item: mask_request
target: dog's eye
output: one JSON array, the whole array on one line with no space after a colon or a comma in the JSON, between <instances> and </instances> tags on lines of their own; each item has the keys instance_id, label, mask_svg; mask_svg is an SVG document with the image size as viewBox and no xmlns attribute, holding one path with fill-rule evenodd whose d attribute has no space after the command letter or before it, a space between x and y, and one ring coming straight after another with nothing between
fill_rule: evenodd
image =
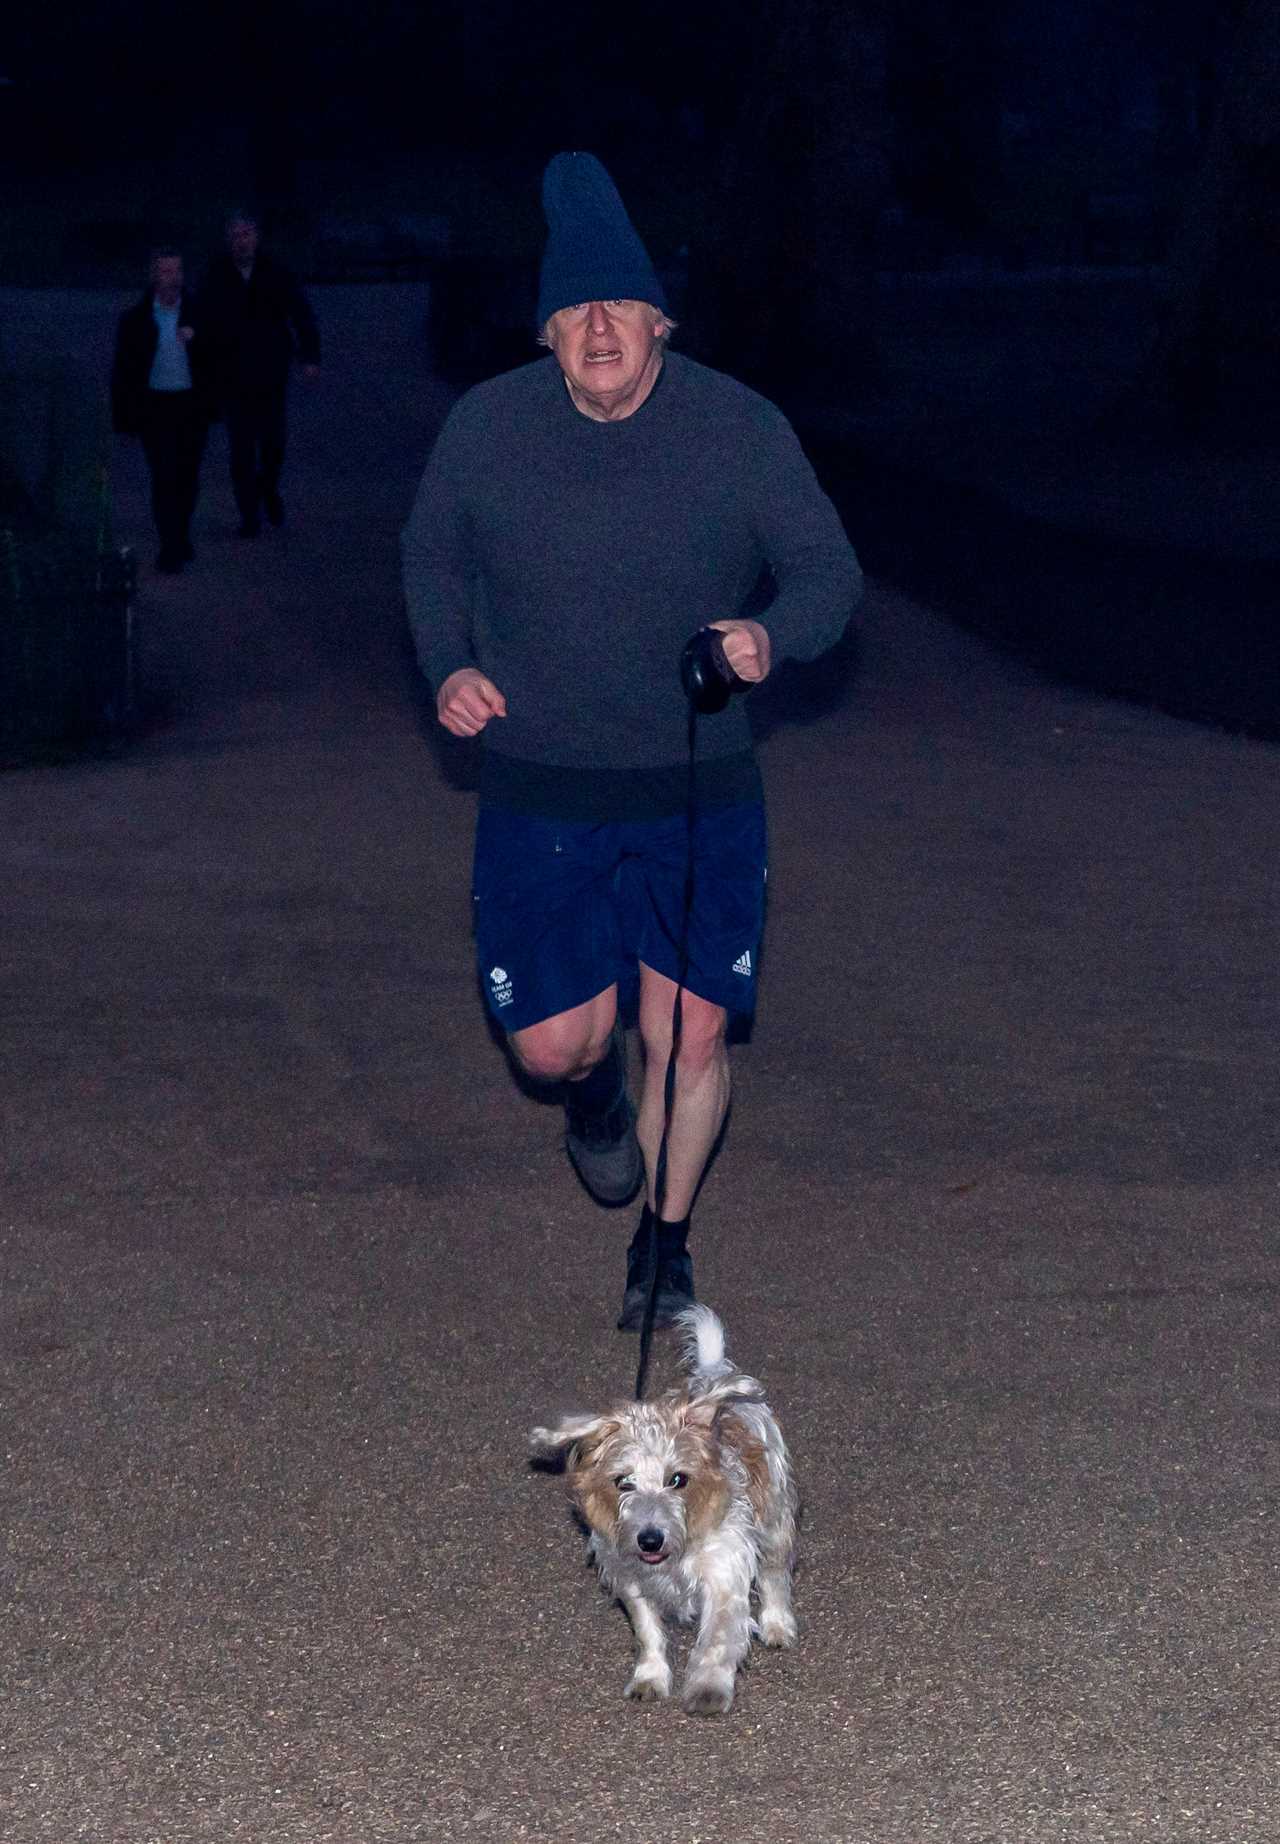
<instances>
[{"instance_id":1,"label":"dog's eye","mask_svg":"<svg viewBox=\"0 0 1280 1844\"><path fill-rule=\"evenodd\" d=\"M614 1484L619 1493L625 1493L635 1491L634 1481L627 1475L620 1475L615 1477Z\"/></svg>"},{"instance_id":2,"label":"dog's eye","mask_svg":"<svg viewBox=\"0 0 1280 1844\"><path fill-rule=\"evenodd\" d=\"M670 1487L677 1490L683 1490L688 1484L688 1475L678 1471L672 1474L668 1482Z\"/></svg>"}]
</instances>

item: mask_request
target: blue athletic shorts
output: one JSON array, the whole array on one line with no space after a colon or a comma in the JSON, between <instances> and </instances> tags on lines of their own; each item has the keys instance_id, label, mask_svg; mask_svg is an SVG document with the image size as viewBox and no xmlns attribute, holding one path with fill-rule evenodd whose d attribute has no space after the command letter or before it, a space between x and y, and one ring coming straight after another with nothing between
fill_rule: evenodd
<instances>
[{"instance_id":1,"label":"blue athletic shorts","mask_svg":"<svg viewBox=\"0 0 1280 1844\"><path fill-rule=\"evenodd\" d=\"M475 940L481 982L491 1013L504 1032L511 1033L567 1011L616 983L624 1011L634 1005L640 961L675 981L679 976L690 829L685 814L666 819L604 824L554 821L487 806L479 810L473 882ZM750 802L698 813L693 832L693 897L688 935L687 990L733 1013L750 1014L754 1005L765 898L766 842L763 804Z\"/></svg>"}]
</instances>

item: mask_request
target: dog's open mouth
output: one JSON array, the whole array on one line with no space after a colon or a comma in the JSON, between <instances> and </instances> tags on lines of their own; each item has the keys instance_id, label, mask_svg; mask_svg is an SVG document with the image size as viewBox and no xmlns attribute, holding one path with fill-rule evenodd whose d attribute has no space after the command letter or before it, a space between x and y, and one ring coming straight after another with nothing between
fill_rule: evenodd
<instances>
[{"instance_id":1,"label":"dog's open mouth","mask_svg":"<svg viewBox=\"0 0 1280 1844\"><path fill-rule=\"evenodd\" d=\"M660 1552L637 1551L638 1556L641 1561L649 1565L657 1565L667 1560L670 1552L665 1546Z\"/></svg>"}]
</instances>

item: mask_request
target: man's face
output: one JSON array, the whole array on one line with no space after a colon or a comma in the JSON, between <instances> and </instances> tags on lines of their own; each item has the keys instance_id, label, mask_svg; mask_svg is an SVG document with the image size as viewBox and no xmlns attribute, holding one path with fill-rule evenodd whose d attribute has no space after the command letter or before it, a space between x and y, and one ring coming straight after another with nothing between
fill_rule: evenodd
<instances>
[{"instance_id":1,"label":"man's face","mask_svg":"<svg viewBox=\"0 0 1280 1844\"><path fill-rule=\"evenodd\" d=\"M614 420L630 414L645 400L661 366L660 336L667 325L663 314L651 305L633 300L592 301L562 308L548 321L547 340L559 363L577 408L598 420Z\"/></svg>"},{"instance_id":2,"label":"man's face","mask_svg":"<svg viewBox=\"0 0 1280 1844\"><path fill-rule=\"evenodd\" d=\"M248 219L235 219L228 224L226 234L228 250L234 262L239 266L247 266L253 262L258 245L259 237L257 225Z\"/></svg>"},{"instance_id":3,"label":"man's face","mask_svg":"<svg viewBox=\"0 0 1280 1844\"><path fill-rule=\"evenodd\" d=\"M171 307L179 301L183 285L183 262L181 256L157 256L152 263L152 281L155 298L164 306Z\"/></svg>"}]
</instances>

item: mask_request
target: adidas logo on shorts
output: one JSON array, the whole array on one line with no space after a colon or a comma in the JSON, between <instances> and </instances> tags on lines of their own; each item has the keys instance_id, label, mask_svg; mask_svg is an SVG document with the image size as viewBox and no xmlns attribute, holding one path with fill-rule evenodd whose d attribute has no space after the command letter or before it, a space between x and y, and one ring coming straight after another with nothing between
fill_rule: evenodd
<instances>
[{"instance_id":1,"label":"adidas logo on shorts","mask_svg":"<svg viewBox=\"0 0 1280 1844\"><path fill-rule=\"evenodd\" d=\"M752 971L751 951L747 950L734 962L732 970L736 973L745 977L751 977Z\"/></svg>"}]
</instances>

